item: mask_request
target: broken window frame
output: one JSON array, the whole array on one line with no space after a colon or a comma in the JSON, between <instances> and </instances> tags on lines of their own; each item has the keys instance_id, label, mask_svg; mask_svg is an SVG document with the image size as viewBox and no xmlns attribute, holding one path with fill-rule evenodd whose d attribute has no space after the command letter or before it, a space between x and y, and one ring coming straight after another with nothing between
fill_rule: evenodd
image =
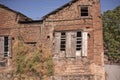
<instances>
[{"instance_id":1,"label":"broken window frame","mask_svg":"<svg viewBox=\"0 0 120 80\"><path fill-rule=\"evenodd\" d=\"M58 35L54 38L58 37L60 38L59 39L57 38L59 40L54 40L56 41L55 44L56 46L54 47L58 50L55 50L58 55L59 53L59 57L74 58L78 57L82 57L87 56L87 53L85 52L88 52L84 50L88 48L86 47L89 45L85 45L88 43L85 44L83 43L88 41L84 41L82 40L87 40L87 35L86 37L87 34L87 32L80 30L74 30L76 31L55 31L55 35L59 33L59 36ZM74 48L74 50L72 51L70 51L68 50L71 48L67 46L69 46L74 43L75 43ZM68 36L69 37L70 36L72 39L73 37L75 42L73 42L68 45L69 42L72 42L67 40L69 40ZM71 55L71 52L74 52L75 55L70 56ZM64 45L64 48L61 48L61 45ZM74 36L73 34L74 32L75 34ZM69 52L70 52L70 54L69 56ZM85 36L85 39L82 38L84 38ZM72 34L70 33L72 32ZM75 52L73 51L75 50ZM68 35L69 33L69 36ZM73 48L73 45L72 46ZM85 47L87 48L84 48ZM77 49L78 48L80 49Z\"/></svg>"},{"instance_id":2,"label":"broken window frame","mask_svg":"<svg viewBox=\"0 0 120 80\"><path fill-rule=\"evenodd\" d=\"M11 58L12 56L12 52L11 54L12 50L11 46L12 48L11 43L12 43L11 40L11 36L9 35L1 35L0 37L3 37L3 50L2 54L3 56L1 57L8 58L8 57Z\"/></svg>"}]
</instances>

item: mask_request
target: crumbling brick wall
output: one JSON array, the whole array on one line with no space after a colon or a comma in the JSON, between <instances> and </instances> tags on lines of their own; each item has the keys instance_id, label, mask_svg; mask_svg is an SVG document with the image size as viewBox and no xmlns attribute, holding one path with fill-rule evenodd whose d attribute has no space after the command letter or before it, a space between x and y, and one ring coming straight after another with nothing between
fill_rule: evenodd
<instances>
[{"instance_id":1,"label":"crumbling brick wall","mask_svg":"<svg viewBox=\"0 0 120 80\"><path fill-rule=\"evenodd\" d=\"M78 0L78 1L71 3L69 3L69 5L59 10L59 9L53 13L49 14L46 16L45 17L43 26L45 34L42 34L45 36L42 38L46 38L49 35L51 35L50 40L50 42L49 44L54 46L54 36L52 36L52 33L53 35L55 31L69 31L82 30L88 32L88 54L86 58L74 59L70 59L64 58L54 57L55 67L55 76L58 76L59 74L59 79L61 80L61 76L68 75L66 76L72 75L76 75L80 74L80 75L84 74L87 75L89 74L94 76L94 79L91 80L104 80L104 70L103 53L103 45L102 28L102 24L100 10L100 0ZM85 18L80 17L79 6L82 6L85 5L89 6L89 10L90 16ZM54 53L54 49L52 46L53 50L53 54L55 55L57 53ZM80 66L82 66L86 69L84 69ZM46 46L50 47L47 45L46 45ZM87 67L87 68L85 67L86 65Z\"/></svg>"},{"instance_id":2,"label":"crumbling brick wall","mask_svg":"<svg viewBox=\"0 0 120 80\"><path fill-rule=\"evenodd\" d=\"M12 45L14 45L14 43L17 37L20 36L25 43L29 45L32 45L32 47L36 46L36 44L43 44L48 48L50 49L53 54L53 60L55 65L55 69L54 76L50 78L54 80L65 80L69 79L74 80L74 79L78 80L82 79L83 80L104 80L104 71L103 52L103 47L102 24L100 10L100 0L73 0L73 1L65 5L49 14L43 17L43 20L35 22L34 20L33 22L31 21L26 23L22 23L18 24L18 20L22 18L16 17L19 16L15 14L15 13L7 11L7 10L0 8L1 10L0 14L4 16L5 17L1 17L0 15L0 19L4 21L0 23L0 27L8 28L10 29L0 29L0 34L5 35L6 35L10 34L12 38ZM87 56L83 57L68 58L64 57L58 57L60 56L58 52L56 55L55 49L56 45L55 47L55 32L58 31L79 31L86 32L88 33L88 37L87 42L88 40ZM85 17L81 17L80 14L80 7L82 6L88 6L89 8L89 16ZM26 20L25 18L22 20ZM3 22L6 21L8 22ZM14 49L13 52L14 54ZM4 15L3 13L4 11Z\"/></svg>"},{"instance_id":3,"label":"crumbling brick wall","mask_svg":"<svg viewBox=\"0 0 120 80\"><path fill-rule=\"evenodd\" d=\"M12 44L14 44L13 39L14 41L14 37L18 34L17 32L18 30L17 29L19 25L18 23L19 21L23 21L28 20L28 21L32 19L28 18L22 14L11 9L1 4L0 5L0 21L1 19L0 24L0 46L1 44L0 49L0 64L4 64L5 67L10 65L11 61L11 59L10 59L12 56L12 51L14 52L14 50L12 50L12 48L13 47ZM8 49L10 54L9 55L9 60L7 56L5 59L4 51L5 51L4 47L5 49L5 44L7 44L9 48ZM5 43L5 37L8 38L8 42ZM3 72L3 71L4 70L0 71ZM6 49L7 51L7 46Z\"/></svg>"}]
</instances>

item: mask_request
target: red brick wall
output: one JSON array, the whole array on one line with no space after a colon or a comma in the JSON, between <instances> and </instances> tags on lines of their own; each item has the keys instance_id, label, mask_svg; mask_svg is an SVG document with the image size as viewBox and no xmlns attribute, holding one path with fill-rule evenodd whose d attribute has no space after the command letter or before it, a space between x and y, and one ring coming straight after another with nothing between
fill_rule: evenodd
<instances>
[{"instance_id":1,"label":"red brick wall","mask_svg":"<svg viewBox=\"0 0 120 80\"><path fill-rule=\"evenodd\" d=\"M16 21L15 23L16 19L15 21L16 17L16 14L5 9L0 7L0 21L1 19L0 24L0 29L1 27L0 31L1 35L8 35L10 33L10 29L1 29L4 28L8 28L13 27L14 24L15 26Z\"/></svg>"},{"instance_id":2,"label":"red brick wall","mask_svg":"<svg viewBox=\"0 0 120 80\"><path fill-rule=\"evenodd\" d=\"M24 16L19 13L15 12L8 8L6 8L0 5L0 21L1 19L0 24L0 34L3 35L10 35L10 29L7 28L14 28L18 26L18 21L20 20L24 20L25 22L25 19L29 19L28 18Z\"/></svg>"},{"instance_id":3,"label":"red brick wall","mask_svg":"<svg viewBox=\"0 0 120 80\"><path fill-rule=\"evenodd\" d=\"M63 30L78 30L87 31L88 33L88 56L85 58L76 59L56 58L53 57L53 58L55 65L55 76L64 75L89 75L89 74L94 76L94 79L92 78L91 80L104 80L104 70L103 65L104 67L103 56L103 43L102 28L102 24L100 10L100 4L99 0L79 0L75 2L74 2L58 11L52 14L51 14L43 20L43 23L40 22L34 23L19 24L17 23L20 18L21 20L21 17L16 14L15 13L5 9L1 8L0 9L0 20L3 22L0 22L0 28L5 28L12 27L9 29L0 29L0 34L3 35L7 35L9 34L16 39L17 37L17 35L21 35L25 43L26 42L37 42L38 40L38 44L42 43L46 45L46 47L50 49L53 54L54 54L54 31ZM84 18L80 17L79 6L83 6L81 5L88 5L89 7L90 12L90 16L86 18ZM24 20L25 18L23 17L22 19ZM14 41L13 39L13 45L14 43L15 39Z\"/></svg>"},{"instance_id":4,"label":"red brick wall","mask_svg":"<svg viewBox=\"0 0 120 80\"><path fill-rule=\"evenodd\" d=\"M47 32L44 35L45 38L47 34L53 35L52 34L52 33L57 30L80 30L87 31L89 35L88 42L88 55L86 59L83 59L85 58L78 60L78 61L78 65L79 63L86 64L84 67L87 65L88 66L87 71L88 69L88 72L84 70L82 72L76 71L76 74L87 74L90 70L90 74L98 75L95 78L95 80L104 80L104 68L103 63L104 65L103 58L103 45L102 22L100 11L100 0L79 0L74 3L71 3L71 5L64 8L58 11L57 12L50 15L44 20L44 32ZM71 73L70 68L68 72L67 70L69 69L65 67L67 66L68 68L69 66L74 67L77 71L78 69L76 67L77 63L75 64L76 61L75 60L59 59L60 60L55 59L55 74L59 75L64 74L70 75ZM89 7L90 12L90 16L86 18L82 18L80 17L79 8L80 5L88 5ZM48 44L52 43L50 44L52 45L54 38L55 37L51 37L51 42ZM86 62L87 59L88 63L88 65ZM101 75L103 77L100 79ZM96 70L100 69L99 70L99 71ZM73 65L75 66L70 66ZM82 62L80 61L82 60ZM53 29L53 32L52 31ZM54 51L53 52L54 54ZM72 71L72 68L71 69Z\"/></svg>"}]
</instances>

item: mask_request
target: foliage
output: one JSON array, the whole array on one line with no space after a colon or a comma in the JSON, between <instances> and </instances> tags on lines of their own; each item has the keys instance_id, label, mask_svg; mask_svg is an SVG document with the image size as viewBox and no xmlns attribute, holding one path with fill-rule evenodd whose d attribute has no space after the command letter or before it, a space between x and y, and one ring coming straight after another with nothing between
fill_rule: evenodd
<instances>
[{"instance_id":1,"label":"foliage","mask_svg":"<svg viewBox=\"0 0 120 80\"><path fill-rule=\"evenodd\" d=\"M41 80L50 76L53 75L54 67L53 69L54 65L52 61L52 56L50 50L49 50L43 46L42 46L32 49L34 47L30 47L24 44L22 41L18 40L15 44L15 52L13 62L13 64L15 68L15 74L19 76L19 80L25 80L22 78L26 78L25 76L27 76L27 78L32 77L36 77L35 78L34 80L38 80L36 79L37 78L40 80Z\"/></svg>"},{"instance_id":2,"label":"foliage","mask_svg":"<svg viewBox=\"0 0 120 80\"><path fill-rule=\"evenodd\" d=\"M109 10L103 13L103 24L104 28L103 26L104 32L104 42L105 50L105 54L109 56L108 57L109 59L114 61L115 62L120 62L120 6L117 7L113 10Z\"/></svg>"}]
</instances>

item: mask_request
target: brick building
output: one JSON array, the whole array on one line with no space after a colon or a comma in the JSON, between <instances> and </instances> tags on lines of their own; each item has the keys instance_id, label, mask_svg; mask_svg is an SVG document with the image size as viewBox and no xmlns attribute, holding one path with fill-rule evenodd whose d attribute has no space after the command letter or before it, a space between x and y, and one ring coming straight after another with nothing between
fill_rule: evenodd
<instances>
[{"instance_id":1,"label":"brick building","mask_svg":"<svg viewBox=\"0 0 120 80\"><path fill-rule=\"evenodd\" d=\"M1 4L0 5L0 21L1 19L0 24L0 63L1 65L0 66L6 66L7 64L3 62L6 62L8 57L10 57L8 58L12 57L12 39L15 37L12 38L13 35L14 37L17 33L14 32L15 28L16 30L18 26L18 22L19 20L22 21L31 21L31 19L22 14L11 9Z\"/></svg>"},{"instance_id":2,"label":"brick building","mask_svg":"<svg viewBox=\"0 0 120 80\"><path fill-rule=\"evenodd\" d=\"M18 34L20 33L25 44L27 44L34 47L42 43L48 48L50 49L54 56L53 55L53 60L55 65L55 69L54 76L51 77L52 80L104 80L104 73L103 48L102 24L102 18L100 12L100 0L72 0L72 1L64 5L50 13L46 15L40 20L34 21L27 17L22 14L12 10L2 5L0 5L0 20L1 18L0 27L0 52L1 66L6 64L3 64L3 60L5 60L11 57L14 52L13 47L12 49L15 40L16 40Z\"/></svg>"}]
</instances>

